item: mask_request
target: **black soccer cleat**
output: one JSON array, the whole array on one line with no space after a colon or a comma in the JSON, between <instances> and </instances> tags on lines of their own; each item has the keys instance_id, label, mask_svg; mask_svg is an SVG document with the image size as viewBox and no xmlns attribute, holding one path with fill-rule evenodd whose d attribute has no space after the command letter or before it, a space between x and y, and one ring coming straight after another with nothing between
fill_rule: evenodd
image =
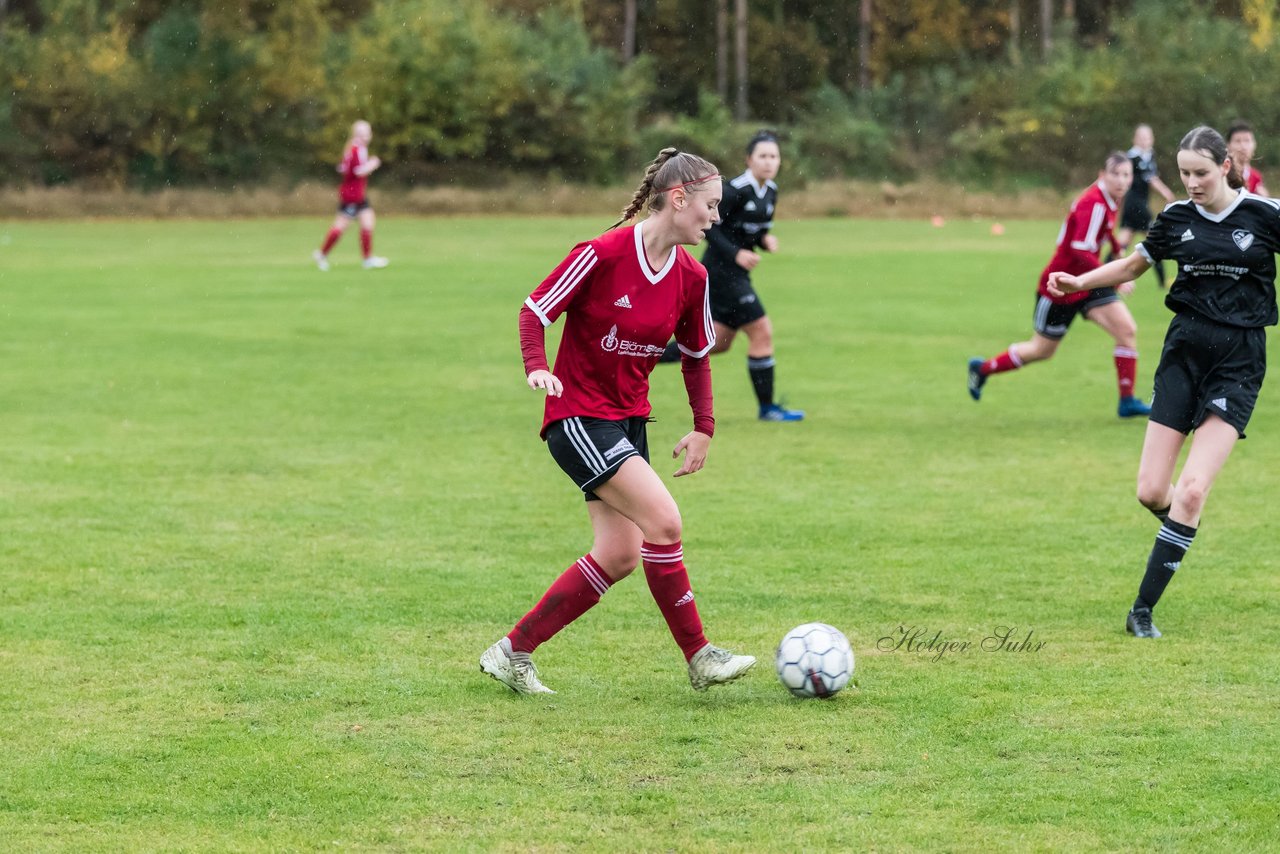
<instances>
[{"instance_id":1,"label":"black soccer cleat","mask_svg":"<svg viewBox=\"0 0 1280 854\"><path fill-rule=\"evenodd\" d=\"M1125 630L1136 638L1159 638L1163 634L1152 624L1152 612L1150 608L1134 608L1127 614Z\"/></svg>"},{"instance_id":2,"label":"black soccer cleat","mask_svg":"<svg viewBox=\"0 0 1280 854\"><path fill-rule=\"evenodd\" d=\"M979 401L981 396L983 386L986 381L986 377L981 370L984 360L979 357L975 357L969 360L967 367L967 388L971 398L975 401Z\"/></svg>"}]
</instances>

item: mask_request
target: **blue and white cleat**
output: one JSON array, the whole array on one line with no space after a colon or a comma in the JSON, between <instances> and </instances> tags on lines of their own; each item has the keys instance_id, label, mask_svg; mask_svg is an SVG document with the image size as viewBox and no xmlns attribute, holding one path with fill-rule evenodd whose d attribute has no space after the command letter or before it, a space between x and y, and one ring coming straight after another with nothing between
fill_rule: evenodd
<instances>
[{"instance_id":1,"label":"blue and white cleat","mask_svg":"<svg viewBox=\"0 0 1280 854\"><path fill-rule=\"evenodd\" d=\"M804 420L805 416L804 411L800 410L787 409L777 404L773 404L760 407L759 416L759 420L770 422L796 422Z\"/></svg>"},{"instance_id":2,"label":"blue and white cleat","mask_svg":"<svg viewBox=\"0 0 1280 854\"><path fill-rule=\"evenodd\" d=\"M983 386L987 378L980 370L985 361L979 357L974 357L968 361L967 383L968 391L971 397L975 401L979 401L981 396Z\"/></svg>"},{"instance_id":3,"label":"blue and white cleat","mask_svg":"<svg viewBox=\"0 0 1280 854\"><path fill-rule=\"evenodd\" d=\"M1143 416L1149 416L1151 411L1150 406L1135 396L1127 396L1120 399L1118 407L1117 413L1120 418L1129 418Z\"/></svg>"}]
</instances>

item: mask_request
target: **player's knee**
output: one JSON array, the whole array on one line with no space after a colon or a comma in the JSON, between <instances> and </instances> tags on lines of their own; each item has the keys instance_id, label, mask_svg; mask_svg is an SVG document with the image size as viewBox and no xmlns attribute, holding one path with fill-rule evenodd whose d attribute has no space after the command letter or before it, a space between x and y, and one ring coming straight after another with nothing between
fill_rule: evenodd
<instances>
[{"instance_id":1,"label":"player's knee","mask_svg":"<svg viewBox=\"0 0 1280 854\"><path fill-rule=\"evenodd\" d=\"M640 562L640 554L638 548L601 546L595 546L590 554L603 573L615 582L629 575Z\"/></svg>"},{"instance_id":2,"label":"player's knee","mask_svg":"<svg viewBox=\"0 0 1280 854\"><path fill-rule=\"evenodd\" d=\"M663 544L679 542L682 535L682 521L678 510L673 503L669 508L664 508L649 519L643 530L646 539L650 542Z\"/></svg>"},{"instance_id":3,"label":"player's knee","mask_svg":"<svg viewBox=\"0 0 1280 854\"><path fill-rule=\"evenodd\" d=\"M1151 510L1163 510L1168 496L1168 484L1154 479L1145 479L1140 476L1137 488L1137 500L1145 507Z\"/></svg>"},{"instance_id":4,"label":"player's knee","mask_svg":"<svg viewBox=\"0 0 1280 854\"><path fill-rule=\"evenodd\" d=\"M1207 486L1196 480L1190 480L1179 483L1175 490L1174 501L1174 506L1178 511L1177 515L1182 518L1198 518L1206 501L1208 492Z\"/></svg>"}]
</instances>

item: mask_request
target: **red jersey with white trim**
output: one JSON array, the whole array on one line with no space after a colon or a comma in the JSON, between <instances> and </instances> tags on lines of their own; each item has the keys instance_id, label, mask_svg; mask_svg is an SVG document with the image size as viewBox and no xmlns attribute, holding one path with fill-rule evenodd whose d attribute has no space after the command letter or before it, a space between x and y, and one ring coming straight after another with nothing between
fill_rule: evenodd
<instances>
[{"instance_id":1,"label":"red jersey with white trim","mask_svg":"<svg viewBox=\"0 0 1280 854\"><path fill-rule=\"evenodd\" d=\"M367 175L359 175L356 171L357 167L363 166L368 160L367 147L353 144L349 148L343 160L338 169L342 176L339 195L342 204L358 203L366 200L366 196L368 179Z\"/></svg>"},{"instance_id":2,"label":"red jersey with white trim","mask_svg":"<svg viewBox=\"0 0 1280 854\"><path fill-rule=\"evenodd\" d=\"M1100 179L1089 188L1074 202L1057 238L1057 250L1039 279L1038 294L1058 304L1070 304L1085 299L1090 291L1083 291L1059 297L1050 296L1047 287L1049 273L1055 271L1067 272L1073 275L1081 275L1101 266L1100 251L1102 242L1107 241L1117 248L1113 232L1117 215L1117 202L1108 195Z\"/></svg>"},{"instance_id":3,"label":"red jersey with white trim","mask_svg":"<svg viewBox=\"0 0 1280 854\"><path fill-rule=\"evenodd\" d=\"M1257 194L1258 187L1263 184L1263 176L1258 170L1254 169L1250 166L1245 166L1242 177L1244 181L1245 189L1251 193Z\"/></svg>"},{"instance_id":4,"label":"red jersey with white trim","mask_svg":"<svg viewBox=\"0 0 1280 854\"><path fill-rule=\"evenodd\" d=\"M564 313L567 320L552 371L563 385L562 397L547 396L542 433L553 422L576 415L618 420L634 416L648 416L651 410L648 398L649 376L673 334L682 353L695 358L706 358L715 340L709 305L707 270L681 246L674 247L659 270L653 270L643 249L643 221L633 227L618 228L577 246L524 302L546 327Z\"/></svg>"}]
</instances>

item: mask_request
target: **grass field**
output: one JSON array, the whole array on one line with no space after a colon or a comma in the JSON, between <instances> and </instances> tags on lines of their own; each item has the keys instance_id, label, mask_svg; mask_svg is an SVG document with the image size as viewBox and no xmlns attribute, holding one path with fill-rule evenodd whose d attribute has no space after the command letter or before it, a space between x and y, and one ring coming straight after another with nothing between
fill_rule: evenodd
<instances>
[{"instance_id":1,"label":"grass field","mask_svg":"<svg viewBox=\"0 0 1280 854\"><path fill-rule=\"evenodd\" d=\"M377 249L393 259L386 271L359 271L352 232L323 276L307 260L325 220L0 224L0 848L17 851L478 850L1275 850L1280 798L1280 622L1275 497L1280 468L1280 395L1269 388L1212 497L1198 538L1156 614L1164 639L1137 643L1121 630L1157 526L1131 495L1144 425L1117 420L1110 340L1088 323L1073 330L1055 361L992 380L978 406L964 393L964 362L1027 336L1035 278L1049 254L1057 222L1015 222L997 239L985 223L782 222L782 253L763 262L755 278L776 325L780 388L810 416L802 425L757 424L741 348L714 362L718 428L706 471L670 483L685 518L685 552L710 638L763 659L744 682L696 695L641 576L635 575L536 656L553 698L519 698L478 672L475 660L591 542L581 499L536 438L542 402L523 385L514 325L520 301L573 244L609 222L594 220L393 220L380 224ZM772 676L771 651L787 628L815 619L842 627L858 654L857 685L829 702L791 700ZM677 468L666 453L690 424L678 371L658 369L650 438L664 478ZM1149 276L1130 300L1141 329L1140 393L1146 396L1168 315ZM944 653L879 649L902 628L973 646ZM1039 650L984 652L981 641L1005 626Z\"/></svg>"}]
</instances>

